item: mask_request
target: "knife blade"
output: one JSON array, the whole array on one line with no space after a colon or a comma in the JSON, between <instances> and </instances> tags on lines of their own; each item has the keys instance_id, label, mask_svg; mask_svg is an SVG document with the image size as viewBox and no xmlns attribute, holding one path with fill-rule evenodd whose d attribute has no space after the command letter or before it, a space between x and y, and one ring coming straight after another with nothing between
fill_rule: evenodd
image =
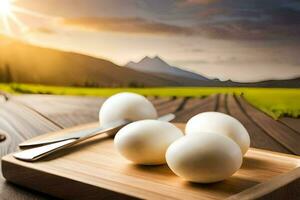
<instances>
[{"instance_id":1,"label":"knife blade","mask_svg":"<svg viewBox=\"0 0 300 200\"><path fill-rule=\"evenodd\" d=\"M83 134L78 138L71 138L61 141L30 149L21 151L14 154L13 155L15 158L20 160L32 162L38 160L62 149L64 149L80 142L87 139L103 133L107 133L109 135L113 135L120 129L126 125L132 122L132 121L125 120L121 120L112 127L103 130L99 132L99 131L92 132ZM158 118L158 120L165 121L170 121L174 119L175 115L171 113Z\"/></svg>"}]
</instances>

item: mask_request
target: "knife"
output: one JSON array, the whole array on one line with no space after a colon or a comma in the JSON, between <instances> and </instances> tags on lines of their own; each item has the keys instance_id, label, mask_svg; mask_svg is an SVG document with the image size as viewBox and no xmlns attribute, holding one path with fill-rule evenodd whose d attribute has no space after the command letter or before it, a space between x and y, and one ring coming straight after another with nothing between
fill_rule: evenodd
<instances>
[{"instance_id":1,"label":"knife","mask_svg":"<svg viewBox=\"0 0 300 200\"><path fill-rule=\"evenodd\" d=\"M47 156L53 153L71 146L85 140L98 135L105 133L112 136L116 134L117 131L128 124L133 122L134 121L124 120L120 120L120 121L112 123L109 128L100 128L102 127L97 128L80 131L76 132L68 137L63 138L63 137L57 139L49 140L44 140L39 142L33 143L32 144L38 145L47 144L42 146L26 150L21 151L14 154L13 155L15 158L21 160L26 161L30 161L32 162L38 160ZM168 114L158 118L158 120L165 121L170 121L174 119L175 115L171 113L169 114Z\"/></svg>"}]
</instances>

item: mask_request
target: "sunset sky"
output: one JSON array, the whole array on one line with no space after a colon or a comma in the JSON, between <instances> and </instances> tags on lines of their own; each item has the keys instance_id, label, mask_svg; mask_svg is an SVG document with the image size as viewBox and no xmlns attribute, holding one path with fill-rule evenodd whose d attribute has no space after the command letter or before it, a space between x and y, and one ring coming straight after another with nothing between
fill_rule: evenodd
<instances>
[{"instance_id":1,"label":"sunset sky","mask_svg":"<svg viewBox=\"0 0 300 200\"><path fill-rule=\"evenodd\" d=\"M194 71L212 77L242 81L253 81L265 79L282 79L300 76L300 0L245 0L241 1L235 0L14 0L13 5L18 7L19 11L12 11L21 23L17 23L10 19L10 31L6 30L3 22L1 25L0 30L35 44L82 53L108 59L118 64L123 65L130 61L138 61L145 56L153 56L158 55L170 64Z\"/></svg>"}]
</instances>

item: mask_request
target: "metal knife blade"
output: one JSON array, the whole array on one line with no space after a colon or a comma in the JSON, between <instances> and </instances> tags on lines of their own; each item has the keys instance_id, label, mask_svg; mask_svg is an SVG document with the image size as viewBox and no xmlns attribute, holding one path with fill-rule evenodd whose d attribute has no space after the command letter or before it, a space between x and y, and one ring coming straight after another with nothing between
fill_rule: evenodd
<instances>
[{"instance_id":1,"label":"metal knife blade","mask_svg":"<svg viewBox=\"0 0 300 200\"><path fill-rule=\"evenodd\" d=\"M119 124L115 124L115 126L109 128L101 131L102 132L93 132L87 133L78 138L72 138L62 141L30 149L21 151L14 154L12 155L16 158L20 160L27 161L35 161L46 156L51 154L55 152L73 145L87 139L103 133L107 133L110 135L114 135L119 129L123 127L127 124L131 122L130 121L124 120L125 121L120 121ZM167 114L157 119L159 120L166 121L170 121L174 119L176 115L172 114Z\"/></svg>"}]
</instances>

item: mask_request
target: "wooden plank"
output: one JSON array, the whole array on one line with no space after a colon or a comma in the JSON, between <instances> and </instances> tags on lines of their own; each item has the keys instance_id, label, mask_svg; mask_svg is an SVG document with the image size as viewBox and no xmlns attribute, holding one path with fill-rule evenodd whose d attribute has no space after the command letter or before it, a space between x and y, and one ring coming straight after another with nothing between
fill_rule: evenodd
<instances>
[{"instance_id":1,"label":"wooden plank","mask_svg":"<svg viewBox=\"0 0 300 200\"><path fill-rule=\"evenodd\" d=\"M51 131L59 130L60 128L43 117L39 115L33 111L21 105L8 101L7 103L1 106L1 111L2 117L8 121L25 139L28 139L37 135Z\"/></svg>"},{"instance_id":2,"label":"wooden plank","mask_svg":"<svg viewBox=\"0 0 300 200\"><path fill-rule=\"evenodd\" d=\"M14 97L13 100L20 102L32 108L38 112L41 113L52 121L56 123L61 127L66 128L82 124L87 123L98 121L98 113L100 108L102 104L105 100L104 98L88 97L66 96L42 95L23 95ZM175 99L169 97L161 98L148 97L161 113L165 113L169 111L173 111L176 106L178 102L177 101L173 102Z\"/></svg>"},{"instance_id":3,"label":"wooden plank","mask_svg":"<svg viewBox=\"0 0 300 200\"><path fill-rule=\"evenodd\" d=\"M11 102L7 102L8 98L4 98L4 101L0 101L0 132L6 135L6 140L0 143L0 153L1 157L9 153L17 150L17 145L27 139L29 138L26 137L27 131L24 131L31 129L32 125L35 126L41 127L40 123L45 125L44 120L40 121L38 116L22 107ZM12 199L16 200L33 199L39 199L43 200L50 199L54 198L47 195L38 193L39 192L30 191L12 184L6 182L1 173L0 178L0 195L1 199ZM58 130L49 125L45 127L49 127L41 132L40 133L40 129L34 129L33 132L37 134L44 133L49 131ZM27 114L28 118L26 121L15 121L18 120L23 120L25 116L21 113L24 112ZM17 118L15 115L16 111L18 114ZM13 107L12 112L11 111L10 107ZM32 117L33 114L35 117ZM32 136L33 135L27 134ZM26 123L29 122L29 124Z\"/></svg>"},{"instance_id":4,"label":"wooden plank","mask_svg":"<svg viewBox=\"0 0 300 200\"><path fill-rule=\"evenodd\" d=\"M186 104L183 109L183 110L192 108L193 107L196 105L197 105L205 98L201 98L195 97L193 98L189 98Z\"/></svg>"},{"instance_id":5,"label":"wooden plank","mask_svg":"<svg viewBox=\"0 0 300 200\"><path fill-rule=\"evenodd\" d=\"M227 94L219 94L218 97L218 101L216 111L219 112L226 113L224 114L228 113L227 102Z\"/></svg>"},{"instance_id":6,"label":"wooden plank","mask_svg":"<svg viewBox=\"0 0 300 200\"><path fill-rule=\"evenodd\" d=\"M6 100L8 99L4 98L4 101L1 101L0 104L0 134L5 136L5 140L1 141L0 144L0 154L1 158L2 156L7 154L16 150L16 147L18 143L25 140L26 139L15 130L15 128L2 116L6 113L3 109L4 106L5 108Z\"/></svg>"},{"instance_id":7,"label":"wooden plank","mask_svg":"<svg viewBox=\"0 0 300 200\"><path fill-rule=\"evenodd\" d=\"M266 194L257 199L258 200L274 200L278 199L279 200L286 199L290 200L299 199L300 193L300 180L298 177L298 179L290 183L289 183L282 187L268 194ZM286 181L287 178L285 178L280 182ZM275 177L281 180L282 177ZM261 185L262 187L264 186L262 185Z\"/></svg>"},{"instance_id":8,"label":"wooden plank","mask_svg":"<svg viewBox=\"0 0 300 200\"><path fill-rule=\"evenodd\" d=\"M73 111L82 110L87 110L87 112L94 110L99 111L100 108L105 99L101 98L89 97L76 97L64 96L44 95L46 96L40 95L36 95L38 96L32 95L23 95L21 96L15 96L11 99L13 100L22 103L28 106L45 115L57 114L75 112Z\"/></svg>"},{"instance_id":9,"label":"wooden plank","mask_svg":"<svg viewBox=\"0 0 300 200\"><path fill-rule=\"evenodd\" d=\"M171 101L174 100L173 98L169 97L163 97L159 98L155 98L151 100L152 99L149 99L155 107Z\"/></svg>"},{"instance_id":10,"label":"wooden plank","mask_svg":"<svg viewBox=\"0 0 300 200\"><path fill-rule=\"evenodd\" d=\"M250 149L245 156L243 164L241 169L231 177L224 181L212 184L192 184L187 182L173 174L166 165L152 166L139 166L131 164L118 154L113 146L113 139L103 135L78 145L65 150L59 154L53 155L42 161L34 163L20 161L15 159L10 155L6 156L2 161L3 173L8 180L24 186L62 198L67 199L82 199L121 198L164 199L223 199L233 197L237 195L242 199L247 199L249 192L256 198L267 194L283 186L296 180L300 177L299 170L300 161L299 157L255 149ZM91 128L99 124L91 124ZM177 126L183 128L183 123ZM87 128L87 126L83 126L78 129ZM62 132L53 134L62 134ZM48 133L45 137L49 137Z\"/></svg>"},{"instance_id":11,"label":"wooden plank","mask_svg":"<svg viewBox=\"0 0 300 200\"><path fill-rule=\"evenodd\" d=\"M182 98L175 98L171 101L165 102L167 103L157 105L156 108L158 112L158 115L161 116L168 113L172 113L176 111L177 109L181 104L184 100L184 98L180 97Z\"/></svg>"},{"instance_id":12,"label":"wooden plank","mask_svg":"<svg viewBox=\"0 0 300 200\"><path fill-rule=\"evenodd\" d=\"M52 95L46 95L47 99L41 97L45 95L27 95L31 97L26 97L26 103L32 103L33 105L40 105L40 110L42 114L46 112L51 119L57 119L57 122L60 122L62 126L67 127L75 125L98 120L98 114L94 108L100 104L97 98L80 97L79 100L76 100L77 97L64 97L53 98ZM6 103L4 100L0 102L0 127L5 134L9 136L8 140L0 144L1 156L15 150L18 143L24 140L23 134L19 134L14 124L10 124L13 118L7 117L7 111L6 111L3 118L2 104ZM191 117L195 111L196 113L213 110L213 107L216 101L209 101L205 99L192 98L194 99L188 99L182 110L178 114L179 119L184 114L186 118L180 121L185 121ZM11 196L22 199L28 192L21 190L23 189L17 188L11 189L12 186L2 183L0 178L0 184L3 190L0 189L0 195L7 198ZM153 103L158 106L167 102L174 101L174 98L164 98L162 99L153 97ZM266 149L274 149L274 150L284 152L284 149L275 149L273 144L270 148L266 141ZM264 140L262 137L257 143L256 139L252 140L256 143L262 144ZM194 107L187 115L184 110L188 110L193 107ZM210 102L209 106L202 102L204 100ZM84 112L86 110L92 111L85 115ZM55 106L60 109L51 109ZM14 193L16 190L20 193L20 197L18 193ZM18 95L18 100L23 97ZM6 191L4 196L2 195L3 191ZM30 194L29 197L36 196ZM199 108L194 106L198 104ZM260 138L259 136L255 136L255 138ZM270 137L269 138L265 138L267 142ZM178 106L184 102L182 101ZM264 129L260 128L263 132ZM34 103L38 101L38 104ZM211 107L208 110L207 107ZM76 111L73 114L72 111ZM24 118L18 118L23 120ZM15 194L10 194L11 192ZM224 105L230 104L228 103Z\"/></svg>"},{"instance_id":13,"label":"wooden plank","mask_svg":"<svg viewBox=\"0 0 300 200\"><path fill-rule=\"evenodd\" d=\"M279 143L286 147L288 149L295 154L300 155L300 147L299 143L300 139L300 135L293 130L282 124L276 121L262 112L258 110L248 103L242 98L237 98L237 99L240 103L240 104L253 121L267 133L272 137Z\"/></svg>"},{"instance_id":14,"label":"wooden plank","mask_svg":"<svg viewBox=\"0 0 300 200\"><path fill-rule=\"evenodd\" d=\"M214 107L215 105L214 110L215 111L217 111L219 108L220 98L220 94L216 94L215 97L215 102L214 100L215 104Z\"/></svg>"},{"instance_id":15,"label":"wooden plank","mask_svg":"<svg viewBox=\"0 0 300 200\"><path fill-rule=\"evenodd\" d=\"M287 126L292 129L296 132L300 134L300 118L299 118L283 117L278 120Z\"/></svg>"},{"instance_id":16,"label":"wooden plank","mask_svg":"<svg viewBox=\"0 0 300 200\"><path fill-rule=\"evenodd\" d=\"M181 112L179 111L184 110L188 102L191 97L184 97L183 101L182 101L176 109L175 112L176 113Z\"/></svg>"},{"instance_id":17,"label":"wooden plank","mask_svg":"<svg viewBox=\"0 0 300 200\"><path fill-rule=\"evenodd\" d=\"M1 142L5 141L7 138L7 133L4 132L6 131L1 130L1 120L0 123L0 144L1 146ZM0 108L1 110L1 105L5 103L6 103L7 99L5 95L0 91Z\"/></svg>"},{"instance_id":18,"label":"wooden plank","mask_svg":"<svg viewBox=\"0 0 300 200\"><path fill-rule=\"evenodd\" d=\"M282 174L277 176L271 180L259 184L240 193L230 197L225 200L230 200L251 199L265 199L263 200L269 199L271 199L266 196L271 196L274 191L274 187L282 187L294 181L296 182L300 179L295 177L296 174L296 177L300 176L300 169L299 167L285 174ZM284 193L285 195L281 197L275 196L273 196L273 199L292 199L287 197L291 196L288 194L290 193ZM297 198L299 196L299 192L295 192L298 193L298 194L292 193L293 195L292 196Z\"/></svg>"},{"instance_id":19,"label":"wooden plank","mask_svg":"<svg viewBox=\"0 0 300 200\"><path fill-rule=\"evenodd\" d=\"M1 144L1 156L15 150L17 144L38 134L44 133L62 128L70 127L81 124L98 121L98 110L104 100L103 99L86 97L71 97L47 95L21 95L19 96L11 97L9 102L5 102L5 104L2 108L0 114L0 124L2 128L1 132L8 136L8 140L4 143ZM162 112L172 112L178 105L181 99L167 98L154 98L156 106L162 108ZM47 119L54 121L58 126L53 127L53 123L47 121Z\"/></svg>"},{"instance_id":20,"label":"wooden plank","mask_svg":"<svg viewBox=\"0 0 300 200\"><path fill-rule=\"evenodd\" d=\"M32 136L38 134L44 133L55 130L59 130L51 125L44 121L44 119L40 120L40 116L35 116L37 114L20 105L12 102L8 102L9 98L7 96L0 99L4 100L0 102L0 132L6 135L6 140L0 143L0 153L1 157L9 153L17 150L17 145ZM53 197L33 191L29 191L21 187L6 182L1 173L0 178L0 199L11 199L18 200L31 199L35 200L39 199L44 200L49 199L53 199ZM41 128L37 128L39 129L31 128L36 126Z\"/></svg>"},{"instance_id":21,"label":"wooden plank","mask_svg":"<svg viewBox=\"0 0 300 200\"><path fill-rule=\"evenodd\" d=\"M15 128L10 125L7 121L2 118L1 114L0 115L0 128L1 126L0 132L5 135L6 139L0 143L0 155L1 157L11 152L16 151L17 147L17 145L25 140L25 138L17 132ZM1 110L0 112L1 113Z\"/></svg>"},{"instance_id":22,"label":"wooden plank","mask_svg":"<svg viewBox=\"0 0 300 200\"><path fill-rule=\"evenodd\" d=\"M95 110L88 113L83 111L82 113L79 109L78 111L74 112L67 113L53 114L49 115L48 117L52 119L62 126L62 127L67 128L78 125L87 123L94 122L98 121L98 111Z\"/></svg>"},{"instance_id":23,"label":"wooden plank","mask_svg":"<svg viewBox=\"0 0 300 200\"><path fill-rule=\"evenodd\" d=\"M41 134L46 133L52 131L60 130L61 129L41 116L26 108L18 104L9 101L6 103L1 105L0 114L0 124L1 130L5 133L7 138L4 142L0 143L1 155L4 155L10 152L15 151L17 144L25 140Z\"/></svg>"},{"instance_id":24,"label":"wooden plank","mask_svg":"<svg viewBox=\"0 0 300 200\"><path fill-rule=\"evenodd\" d=\"M229 114L237 119L244 125L248 132L250 136L251 140L251 147L260 148L279 152L286 153L293 153L287 149L275 140L263 130L263 129L256 125L256 123L252 121L252 117L251 119L239 104L233 95L228 95L227 100L227 106L229 109Z\"/></svg>"},{"instance_id":25,"label":"wooden plank","mask_svg":"<svg viewBox=\"0 0 300 200\"><path fill-rule=\"evenodd\" d=\"M71 127L76 125L98 121L98 113L101 106L105 99L101 98L91 97L71 97L47 95L37 95L39 96L31 95L25 95L23 96L18 96L13 98L13 100L21 103L30 107L36 111L40 113L56 124L63 128Z\"/></svg>"},{"instance_id":26,"label":"wooden plank","mask_svg":"<svg viewBox=\"0 0 300 200\"><path fill-rule=\"evenodd\" d=\"M199 113L204 112L210 111L214 111L216 102L217 100L217 96L215 95L203 99L197 98L197 103L195 103L195 101L193 106L189 106L189 108L184 109L175 113L176 115L176 119L173 121L176 122L187 122L190 118Z\"/></svg>"}]
</instances>

